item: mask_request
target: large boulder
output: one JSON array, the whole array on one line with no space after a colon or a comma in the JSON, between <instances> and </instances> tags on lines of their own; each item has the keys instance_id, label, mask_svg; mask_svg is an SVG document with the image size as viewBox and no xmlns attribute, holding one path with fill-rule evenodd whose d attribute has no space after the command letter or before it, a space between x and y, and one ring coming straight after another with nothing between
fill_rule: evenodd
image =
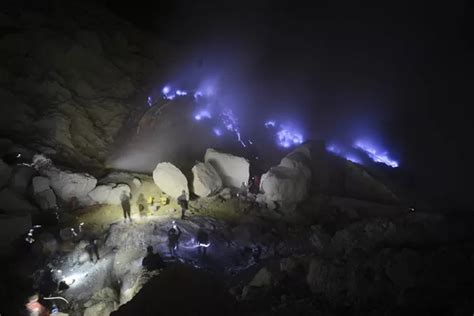
<instances>
[{"instance_id":1,"label":"large boulder","mask_svg":"<svg viewBox=\"0 0 474 316\"><path fill-rule=\"evenodd\" d=\"M157 165L153 172L153 179L155 183L160 189L173 198L177 198L181 195L183 190L186 192L187 197L189 197L188 181L184 175L177 167L172 164L168 162L162 162Z\"/></svg>"},{"instance_id":2,"label":"large boulder","mask_svg":"<svg viewBox=\"0 0 474 316\"><path fill-rule=\"evenodd\" d=\"M244 158L235 156L227 153L222 153L215 150L211 148L206 150L205 157L205 162L210 164L214 167L221 178L224 186L228 187L239 188L241 187L242 183L247 183L249 177L250 171L250 165L248 161Z\"/></svg>"},{"instance_id":3,"label":"large boulder","mask_svg":"<svg viewBox=\"0 0 474 316\"><path fill-rule=\"evenodd\" d=\"M309 148L303 145L295 149L282 159L279 165L271 168L267 173L263 174L261 179L260 188L264 195L264 200L271 209L276 201L281 205L285 205L285 209L291 211L295 207L297 203L305 199L308 192L311 179L311 171L310 167L311 159L311 154Z\"/></svg>"},{"instance_id":4,"label":"large boulder","mask_svg":"<svg viewBox=\"0 0 474 316\"><path fill-rule=\"evenodd\" d=\"M34 198L37 204L40 208L42 210L52 210L57 208L57 200L53 190L52 189L48 189L34 195Z\"/></svg>"},{"instance_id":5,"label":"large boulder","mask_svg":"<svg viewBox=\"0 0 474 316\"><path fill-rule=\"evenodd\" d=\"M295 169L282 166L277 166L271 168L268 172L262 175L260 190L264 193L266 200L283 203L284 202L290 203L293 202L295 203L301 201L306 197L308 189L308 184L306 179Z\"/></svg>"},{"instance_id":6,"label":"large boulder","mask_svg":"<svg viewBox=\"0 0 474 316\"><path fill-rule=\"evenodd\" d=\"M347 161L346 163L344 187L346 196L373 201L395 204L399 201L398 197L383 183L377 180L362 167L351 162Z\"/></svg>"},{"instance_id":7,"label":"large boulder","mask_svg":"<svg viewBox=\"0 0 474 316\"><path fill-rule=\"evenodd\" d=\"M43 169L41 173L49 178L53 190L60 199L67 202L74 198L78 200L81 205L86 206L90 204L90 199L87 194L94 189L97 183L97 179L94 177L86 173L74 173L70 171L61 170L55 167L48 167L50 168Z\"/></svg>"},{"instance_id":8,"label":"large boulder","mask_svg":"<svg viewBox=\"0 0 474 316\"><path fill-rule=\"evenodd\" d=\"M34 177L32 181L33 190L33 194L37 194L50 189L50 181L47 177L37 176L38 177Z\"/></svg>"},{"instance_id":9,"label":"large boulder","mask_svg":"<svg viewBox=\"0 0 474 316\"><path fill-rule=\"evenodd\" d=\"M33 191L33 195L34 199L41 210L49 210L57 208L57 201L56 196L50 186L50 180L46 177L38 176L33 178L32 183Z\"/></svg>"},{"instance_id":10,"label":"large boulder","mask_svg":"<svg viewBox=\"0 0 474 316\"><path fill-rule=\"evenodd\" d=\"M11 174L12 171L10 166L7 164L1 159L0 160L0 189L4 187L8 182L10 178Z\"/></svg>"},{"instance_id":11,"label":"large boulder","mask_svg":"<svg viewBox=\"0 0 474 316\"><path fill-rule=\"evenodd\" d=\"M294 169L301 173L308 182L311 178L311 155L310 150L306 145L302 145L291 152L280 161L280 166L289 168Z\"/></svg>"},{"instance_id":12,"label":"large boulder","mask_svg":"<svg viewBox=\"0 0 474 316\"><path fill-rule=\"evenodd\" d=\"M193 178L193 190L195 194L201 197L206 197L213 194L217 193L222 187L222 181L219 175L213 166L209 163L205 163L199 162L192 168Z\"/></svg>"},{"instance_id":13,"label":"large boulder","mask_svg":"<svg viewBox=\"0 0 474 316\"><path fill-rule=\"evenodd\" d=\"M36 173L35 169L29 166L23 165L19 165L14 168L9 184L9 188L21 195L26 195L29 186L33 177Z\"/></svg>"},{"instance_id":14,"label":"large boulder","mask_svg":"<svg viewBox=\"0 0 474 316\"><path fill-rule=\"evenodd\" d=\"M104 204L121 205L121 197L124 193L130 197L131 191L130 187L126 184L117 184L119 185L111 184L105 185L99 185L88 194L91 199L99 204Z\"/></svg>"}]
</instances>

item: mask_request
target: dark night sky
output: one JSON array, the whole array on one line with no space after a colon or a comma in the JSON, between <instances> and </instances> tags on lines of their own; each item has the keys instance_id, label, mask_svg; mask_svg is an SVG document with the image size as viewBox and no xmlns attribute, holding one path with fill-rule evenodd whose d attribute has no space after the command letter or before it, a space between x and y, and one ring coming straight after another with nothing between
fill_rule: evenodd
<instances>
[{"instance_id":1,"label":"dark night sky","mask_svg":"<svg viewBox=\"0 0 474 316\"><path fill-rule=\"evenodd\" d=\"M350 125L353 118L372 126L399 156L405 169L414 175L414 185L419 189L460 205L474 205L470 194L472 167L472 119L468 112L471 102L473 42L469 32L471 11L466 1L452 1L438 6L430 2L413 4L413 2L362 6L357 2L328 1L324 2L272 1L155 1L152 5L138 2L107 1L108 6L114 11L142 28L157 33L157 38L171 42L184 51L207 46L211 50L220 46L243 51L252 56L251 68L252 84L266 86L261 101L257 93L254 97L256 103L263 102L269 91L280 91L288 85L289 94L299 95L298 102L305 105L295 110L308 126L318 126L321 135L343 133L343 127Z\"/></svg>"}]
</instances>

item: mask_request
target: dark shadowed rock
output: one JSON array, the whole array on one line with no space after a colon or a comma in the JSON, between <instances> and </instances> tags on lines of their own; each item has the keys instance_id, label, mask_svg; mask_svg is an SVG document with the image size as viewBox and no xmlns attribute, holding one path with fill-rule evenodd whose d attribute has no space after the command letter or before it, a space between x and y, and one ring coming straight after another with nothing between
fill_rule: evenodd
<instances>
[{"instance_id":1,"label":"dark shadowed rock","mask_svg":"<svg viewBox=\"0 0 474 316\"><path fill-rule=\"evenodd\" d=\"M177 265L164 270L160 275L150 280L132 300L110 315L116 316L125 315L191 315L236 315L237 311L235 309L233 300L219 281L212 276L201 270L197 270L181 265Z\"/></svg>"}]
</instances>

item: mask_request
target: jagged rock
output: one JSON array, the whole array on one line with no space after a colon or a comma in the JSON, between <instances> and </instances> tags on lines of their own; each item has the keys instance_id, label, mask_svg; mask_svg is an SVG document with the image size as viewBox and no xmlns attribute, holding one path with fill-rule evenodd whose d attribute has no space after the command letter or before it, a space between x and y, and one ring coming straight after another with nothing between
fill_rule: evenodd
<instances>
[{"instance_id":1,"label":"jagged rock","mask_svg":"<svg viewBox=\"0 0 474 316\"><path fill-rule=\"evenodd\" d=\"M331 239L331 238L327 233L323 231L322 227L319 225L315 225L311 226L311 233L310 240L313 245L317 250L321 251L330 243Z\"/></svg>"},{"instance_id":2,"label":"jagged rock","mask_svg":"<svg viewBox=\"0 0 474 316\"><path fill-rule=\"evenodd\" d=\"M56 196L53 191L52 189L48 189L34 195L34 198L41 210L52 210L57 208L57 201Z\"/></svg>"},{"instance_id":3,"label":"jagged rock","mask_svg":"<svg viewBox=\"0 0 474 316\"><path fill-rule=\"evenodd\" d=\"M188 182L186 178L182 172L176 167L172 164L168 162L164 162L157 165L153 172L153 179L155 183L160 189L173 198L177 198L181 195L183 190L185 191L188 198L189 198Z\"/></svg>"},{"instance_id":4,"label":"jagged rock","mask_svg":"<svg viewBox=\"0 0 474 316\"><path fill-rule=\"evenodd\" d=\"M136 186L135 187L139 188L142 184L142 182L138 177L134 177L132 181L134 182L132 183Z\"/></svg>"},{"instance_id":5,"label":"jagged rock","mask_svg":"<svg viewBox=\"0 0 474 316\"><path fill-rule=\"evenodd\" d=\"M60 199L67 202L74 198L78 200L81 205L86 206L90 204L90 199L87 194L94 189L97 183L97 179L94 177L86 173L73 173L69 171L64 171L55 167L51 167L41 171L41 173L49 178L53 190Z\"/></svg>"},{"instance_id":6,"label":"jagged rock","mask_svg":"<svg viewBox=\"0 0 474 316\"><path fill-rule=\"evenodd\" d=\"M109 316L112 312L116 310L118 306L118 299L117 295L113 289L109 288L104 288L98 292L88 301L84 305L86 308L84 312L84 316Z\"/></svg>"},{"instance_id":7,"label":"jagged rock","mask_svg":"<svg viewBox=\"0 0 474 316\"><path fill-rule=\"evenodd\" d=\"M247 183L249 176L249 162L244 158L235 156L230 154L224 153L219 152L210 148L206 150L205 157L205 162L211 164L215 169L221 178L224 186L229 187L236 188L240 188L243 183Z\"/></svg>"},{"instance_id":8,"label":"jagged rock","mask_svg":"<svg viewBox=\"0 0 474 316\"><path fill-rule=\"evenodd\" d=\"M0 97L4 105L0 109L0 131L2 135L20 139L36 148L55 148L57 159L100 165L108 156L108 150L125 120L129 117L132 106L128 100L137 93L136 89L153 68L156 48L148 46L149 40L131 24L118 18L110 12L91 3L79 3L71 6L58 3L53 6L58 10L50 10L47 18L39 10L23 8L20 16L28 16L27 20L16 17L15 10L6 10L6 15L2 15L1 20L10 19L8 29L15 30L0 38L0 50L3 54L0 63ZM79 12L94 12L94 23L88 15ZM64 24L63 21L69 21L66 28L55 26ZM28 25L27 29L21 26Z\"/></svg>"},{"instance_id":9,"label":"jagged rock","mask_svg":"<svg viewBox=\"0 0 474 316\"><path fill-rule=\"evenodd\" d=\"M19 212L38 213L38 209L32 205L26 200L15 192L10 189L6 188L0 191L0 208L6 211L14 213Z\"/></svg>"},{"instance_id":10,"label":"jagged rock","mask_svg":"<svg viewBox=\"0 0 474 316\"><path fill-rule=\"evenodd\" d=\"M261 269L260 269L254 277L249 284L250 286L259 287L267 287L272 285L273 280L273 276L271 272L266 268L265 267Z\"/></svg>"},{"instance_id":11,"label":"jagged rock","mask_svg":"<svg viewBox=\"0 0 474 316\"><path fill-rule=\"evenodd\" d=\"M12 176L11 176L9 184L9 188L21 195L26 195L29 186L33 177L36 173L36 170L34 168L27 166L16 166L13 170Z\"/></svg>"},{"instance_id":12,"label":"jagged rock","mask_svg":"<svg viewBox=\"0 0 474 316\"><path fill-rule=\"evenodd\" d=\"M280 164L271 168L267 173L263 174L261 179L260 188L265 196L268 209L274 208L271 202L279 202L281 209L287 213L291 213L295 208L297 203L305 199L309 188L311 177L311 171L310 167L311 159L311 154L309 150L306 146L300 146L294 150L281 160Z\"/></svg>"},{"instance_id":13,"label":"jagged rock","mask_svg":"<svg viewBox=\"0 0 474 316\"><path fill-rule=\"evenodd\" d=\"M193 190L195 194L201 197L206 197L210 195L214 194L219 191L222 187L222 181L219 175L213 166L209 163L203 163L199 162L192 168L193 178Z\"/></svg>"},{"instance_id":14,"label":"jagged rock","mask_svg":"<svg viewBox=\"0 0 474 316\"><path fill-rule=\"evenodd\" d=\"M302 173L306 180L310 182L311 176L311 171L310 167L311 165L311 155L310 150L307 146L303 145L298 147L291 152L285 157L280 161L280 166L289 168L297 170Z\"/></svg>"},{"instance_id":15,"label":"jagged rock","mask_svg":"<svg viewBox=\"0 0 474 316\"><path fill-rule=\"evenodd\" d=\"M1 158L0 160L0 189L2 189L9 181L12 171L11 167L5 163Z\"/></svg>"},{"instance_id":16,"label":"jagged rock","mask_svg":"<svg viewBox=\"0 0 474 316\"><path fill-rule=\"evenodd\" d=\"M50 180L46 177L36 176L38 177L34 177L32 181L33 190L33 194L37 194L50 189Z\"/></svg>"},{"instance_id":17,"label":"jagged rock","mask_svg":"<svg viewBox=\"0 0 474 316\"><path fill-rule=\"evenodd\" d=\"M355 198L387 203L396 203L399 201L397 196L384 184L373 177L362 167L351 162L347 161L345 165L345 176L344 187L346 195Z\"/></svg>"},{"instance_id":18,"label":"jagged rock","mask_svg":"<svg viewBox=\"0 0 474 316\"><path fill-rule=\"evenodd\" d=\"M88 194L91 199L96 202L100 204L104 204L121 205L121 197L124 192L126 196L130 196L131 192L130 187L126 184L117 184L119 185L111 184L106 185L99 185Z\"/></svg>"},{"instance_id":19,"label":"jagged rock","mask_svg":"<svg viewBox=\"0 0 474 316\"><path fill-rule=\"evenodd\" d=\"M226 188L222 189L219 193L219 196L225 200L228 200L232 198L232 193L230 188Z\"/></svg>"}]
</instances>

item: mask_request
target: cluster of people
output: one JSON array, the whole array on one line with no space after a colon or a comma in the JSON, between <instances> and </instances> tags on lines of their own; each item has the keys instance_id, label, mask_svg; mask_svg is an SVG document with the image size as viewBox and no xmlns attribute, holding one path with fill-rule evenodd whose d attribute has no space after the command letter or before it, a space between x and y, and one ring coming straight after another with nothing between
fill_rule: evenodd
<instances>
[{"instance_id":1,"label":"cluster of people","mask_svg":"<svg viewBox=\"0 0 474 316\"><path fill-rule=\"evenodd\" d=\"M140 216L143 217L151 213L156 213L161 206L166 206L169 202L169 198L163 193L160 198L158 203L156 202L154 197L150 196L147 201L142 193L137 197L137 205L139 212ZM124 191L120 197L122 209L123 210L124 224L127 220L131 223L132 222L131 213L130 195ZM177 199L178 204L181 208L181 219L185 220L185 214L188 209L188 200L186 192L183 190L181 195Z\"/></svg>"}]
</instances>

